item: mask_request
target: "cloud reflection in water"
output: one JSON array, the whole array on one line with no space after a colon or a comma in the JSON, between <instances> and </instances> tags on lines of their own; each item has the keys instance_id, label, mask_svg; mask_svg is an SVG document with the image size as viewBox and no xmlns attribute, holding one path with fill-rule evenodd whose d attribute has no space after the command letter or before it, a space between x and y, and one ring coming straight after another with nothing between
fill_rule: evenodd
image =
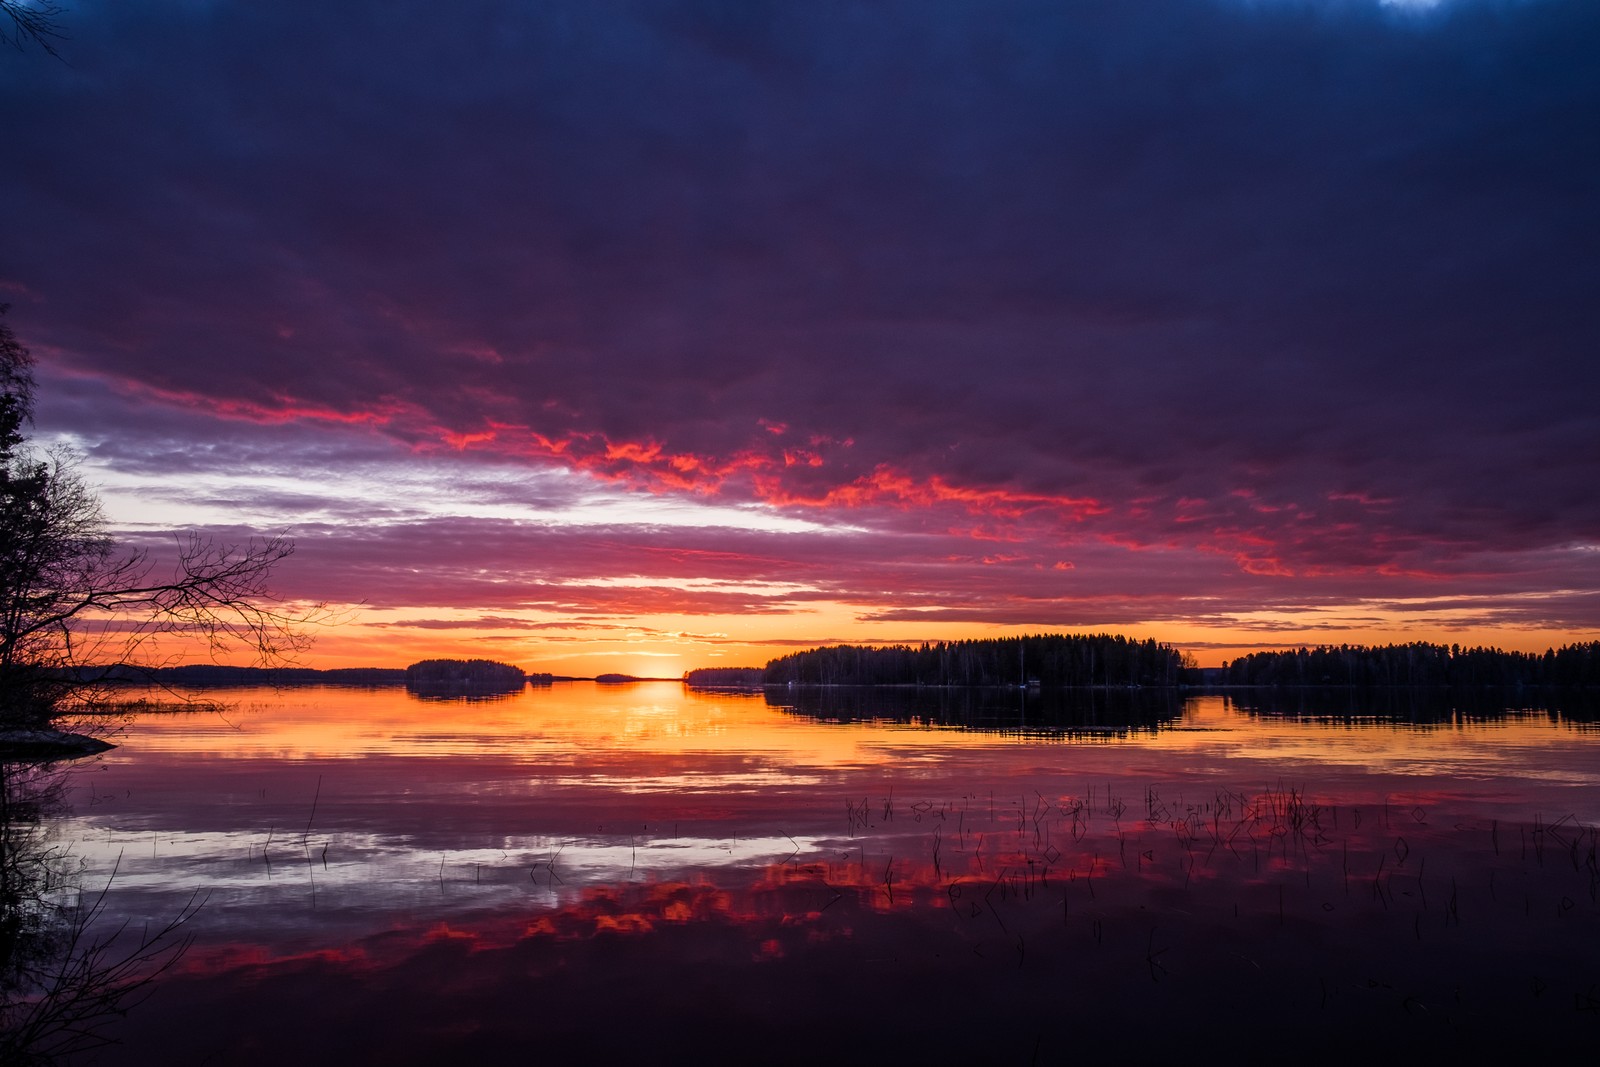
<instances>
[{"instance_id":1,"label":"cloud reflection in water","mask_svg":"<svg viewBox=\"0 0 1600 1067\"><path fill-rule=\"evenodd\" d=\"M707 1042L731 1042L781 1062L837 1055L942 1061L1095 1055L1134 1060L1193 1052L1195 1034L1224 1027L1259 1041L1363 1051L1495 1047L1550 1050L1594 1034L1600 973L1580 947L1600 933L1594 830L1600 749L1593 732L1545 719L1355 728L1246 714L1214 697L1184 705L1170 728L1076 739L879 721L825 723L746 698L573 686L492 707L385 703L382 693L287 692L246 718L234 752L186 740L183 721L142 724L82 782L72 830L92 863L124 856L114 899L125 914L155 916L195 885L212 889L186 969L120 1029L129 1062L282 1059L324 1061L560 1050L681 1062L714 1057ZM352 709L373 713L359 728L382 742L354 755L331 755L327 739L350 730ZM490 736L477 758L416 740L443 725L456 737ZM1500 779L1456 778L1463 754L1500 753ZM626 730L632 701L660 720L678 706L685 729ZM293 1035L262 1032L261 1018L294 1019ZM1563 763L1574 773L1543 780L1531 772ZM497 729L538 741L520 750Z\"/></svg>"}]
</instances>

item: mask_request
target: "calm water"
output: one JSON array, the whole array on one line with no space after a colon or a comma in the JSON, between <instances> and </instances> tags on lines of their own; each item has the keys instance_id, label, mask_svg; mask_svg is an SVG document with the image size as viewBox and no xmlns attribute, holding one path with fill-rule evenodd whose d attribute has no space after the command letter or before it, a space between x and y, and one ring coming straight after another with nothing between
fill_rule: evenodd
<instances>
[{"instance_id":1,"label":"calm water","mask_svg":"<svg viewBox=\"0 0 1600 1067\"><path fill-rule=\"evenodd\" d=\"M84 890L110 886L99 928L160 926L198 899L190 950L108 1034L104 1063L430 1062L443 1055L582 1055L589 1059L947 1062L1139 1062L1192 1054L1219 1041L1237 1061L1497 1049L1509 1055L1588 1049L1600 1038L1600 884L1594 827L1600 820L1600 732L1569 709L1285 703L1108 695L1051 700L1019 694L850 691L778 696L690 693L665 682L616 687L571 682L490 701L425 701L398 690L238 690L204 695L229 702L223 714L145 716L126 725L115 751L70 767L56 838L85 863Z\"/></svg>"}]
</instances>

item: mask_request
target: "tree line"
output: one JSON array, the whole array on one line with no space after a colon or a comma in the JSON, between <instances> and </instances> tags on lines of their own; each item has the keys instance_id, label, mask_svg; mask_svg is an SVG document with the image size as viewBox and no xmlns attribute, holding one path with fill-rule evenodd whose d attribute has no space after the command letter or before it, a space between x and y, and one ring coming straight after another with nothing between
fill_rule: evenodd
<instances>
[{"instance_id":1,"label":"tree line","mask_svg":"<svg viewBox=\"0 0 1600 1067\"><path fill-rule=\"evenodd\" d=\"M322 669L283 666L263 667L198 663L152 668L128 666L82 670L75 673L107 681L192 687L223 686L278 686L323 685L378 687L405 684L406 676L404 669L367 667Z\"/></svg>"},{"instance_id":2,"label":"tree line","mask_svg":"<svg viewBox=\"0 0 1600 1067\"><path fill-rule=\"evenodd\" d=\"M797 652L769 661L760 674L763 685L804 685L1011 686L1025 684L1051 688L1101 686L1174 686L1182 682L1184 670L1193 662L1171 645L1104 633L1091 635L1043 634L1012 638L978 639L910 645L872 646L839 645Z\"/></svg>"},{"instance_id":3,"label":"tree line","mask_svg":"<svg viewBox=\"0 0 1600 1067\"><path fill-rule=\"evenodd\" d=\"M1449 646L1419 642L1375 647L1343 645L1256 652L1224 664L1221 673L1223 684L1258 686L1354 686L1361 687L1438 686L1465 687L1600 686L1600 641L1569 645L1539 653L1512 652L1496 648Z\"/></svg>"},{"instance_id":4,"label":"tree line","mask_svg":"<svg viewBox=\"0 0 1600 1067\"><path fill-rule=\"evenodd\" d=\"M1229 686L1380 687L1600 687L1600 641L1572 644L1538 653L1420 642L1380 646L1341 645L1254 652L1215 668L1197 669L1191 657L1166 644L1108 634L1082 635L1048 634L1026 637L883 646L830 645L771 659L764 667L724 667L693 669L684 675L686 685L709 688L800 685L1001 686L1036 683L1043 687L1222 685Z\"/></svg>"}]
</instances>

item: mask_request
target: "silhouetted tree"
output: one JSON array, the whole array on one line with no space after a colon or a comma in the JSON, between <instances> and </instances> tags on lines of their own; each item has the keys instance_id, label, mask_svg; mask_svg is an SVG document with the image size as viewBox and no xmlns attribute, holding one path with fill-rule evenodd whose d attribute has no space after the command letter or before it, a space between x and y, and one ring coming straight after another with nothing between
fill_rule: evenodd
<instances>
[{"instance_id":1,"label":"silhouetted tree","mask_svg":"<svg viewBox=\"0 0 1600 1067\"><path fill-rule=\"evenodd\" d=\"M97 680L96 666L148 660L157 636L177 632L206 643L213 656L243 645L258 662L281 662L309 643L301 624L321 614L321 608L297 615L279 607L265 584L272 567L292 553L292 543L277 537L240 545L220 544L192 534L176 541L176 563L166 572L142 551L122 551L107 532L98 500L63 453L41 456L28 445L24 431L33 411L32 358L0 317L0 727L46 726L69 699Z\"/></svg>"}]
</instances>

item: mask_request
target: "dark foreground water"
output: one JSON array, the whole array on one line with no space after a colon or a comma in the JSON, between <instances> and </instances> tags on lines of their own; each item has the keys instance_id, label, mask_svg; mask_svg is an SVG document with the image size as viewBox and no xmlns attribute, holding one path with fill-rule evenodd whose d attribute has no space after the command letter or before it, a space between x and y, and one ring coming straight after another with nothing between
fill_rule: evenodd
<instances>
[{"instance_id":1,"label":"dark foreground water","mask_svg":"<svg viewBox=\"0 0 1600 1067\"><path fill-rule=\"evenodd\" d=\"M423 700L397 690L234 690L222 714L143 716L126 725L118 749L55 774L63 800L40 808L58 870L78 870L47 893L102 905L77 950L102 944L105 967L191 908L192 918L144 954L170 967L117 1015L92 1018L104 1064L316 1064L540 1061L759 1062L1170 1062L1180 1057L1259 1062L1574 1054L1589 1060L1600 1045L1600 735L1581 709L1386 698L1076 696L856 690L761 695L688 693L673 683L615 687L572 682L493 701Z\"/></svg>"}]
</instances>

